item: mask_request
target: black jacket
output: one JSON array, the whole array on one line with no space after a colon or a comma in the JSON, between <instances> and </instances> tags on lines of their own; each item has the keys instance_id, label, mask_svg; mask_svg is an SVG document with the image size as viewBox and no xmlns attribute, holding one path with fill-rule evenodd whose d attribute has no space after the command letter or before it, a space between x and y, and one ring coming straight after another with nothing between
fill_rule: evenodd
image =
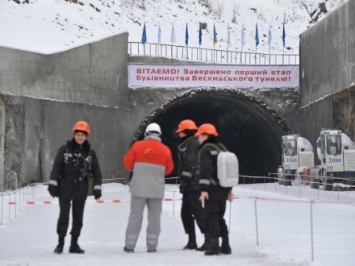
<instances>
[{"instance_id":1,"label":"black jacket","mask_svg":"<svg viewBox=\"0 0 355 266\"><path fill-rule=\"evenodd\" d=\"M208 192L209 196L209 200L215 200L220 201L227 200L229 192L231 191L231 188L225 188L220 186L217 175L217 158L219 151L214 147L210 145L205 145L209 143L219 146L222 145L218 141L216 137L209 137L205 142L200 145L199 150L198 156L200 175L199 181L200 189L205 192Z\"/></svg>"},{"instance_id":2,"label":"black jacket","mask_svg":"<svg viewBox=\"0 0 355 266\"><path fill-rule=\"evenodd\" d=\"M89 172L90 162L91 159L91 171L94 177L94 189L101 190L102 178L99 163L95 151L91 147L88 141L85 141L81 146L73 139L67 142L67 144L60 147L55 158L51 174L49 184L58 184L58 197L61 199L66 199L68 200L73 199L79 201L85 201L87 196L88 186L87 176Z\"/></svg>"},{"instance_id":3,"label":"black jacket","mask_svg":"<svg viewBox=\"0 0 355 266\"><path fill-rule=\"evenodd\" d=\"M197 155L198 151L199 143L195 137L190 135L182 138L178 148L179 166L178 173L180 180L180 192L182 193L192 191L200 191L199 184L198 175L196 175L197 161Z\"/></svg>"}]
</instances>

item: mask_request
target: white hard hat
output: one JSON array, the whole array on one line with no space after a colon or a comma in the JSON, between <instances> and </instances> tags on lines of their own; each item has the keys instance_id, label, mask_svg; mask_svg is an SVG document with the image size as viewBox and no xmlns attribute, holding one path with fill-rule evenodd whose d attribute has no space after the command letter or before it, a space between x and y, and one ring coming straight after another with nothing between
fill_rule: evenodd
<instances>
[{"instance_id":1,"label":"white hard hat","mask_svg":"<svg viewBox=\"0 0 355 266\"><path fill-rule=\"evenodd\" d=\"M150 132L148 133L152 132L159 133L157 134L161 135L161 130L160 126L156 123L150 123L147 127L145 131L145 135L149 134L147 133Z\"/></svg>"}]
</instances>

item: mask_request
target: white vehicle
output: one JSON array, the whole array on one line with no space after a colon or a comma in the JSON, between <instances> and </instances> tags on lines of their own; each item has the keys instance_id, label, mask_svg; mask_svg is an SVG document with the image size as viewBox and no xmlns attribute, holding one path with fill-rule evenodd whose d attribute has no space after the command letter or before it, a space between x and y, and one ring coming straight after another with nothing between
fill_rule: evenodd
<instances>
[{"instance_id":1,"label":"white vehicle","mask_svg":"<svg viewBox=\"0 0 355 266\"><path fill-rule=\"evenodd\" d=\"M314 156L313 147L311 143L305 138L301 137L297 134L288 135L282 136L281 142L282 154L282 166L278 168L278 184L290 185L294 177L296 170L300 167L314 167Z\"/></svg>"},{"instance_id":2,"label":"white vehicle","mask_svg":"<svg viewBox=\"0 0 355 266\"><path fill-rule=\"evenodd\" d=\"M355 144L349 137L340 130L334 130L324 129L326 130L321 130L320 135L317 141L317 154L321 164L317 168L317 174L311 174L313 180L322 184L324 190L332 190L335 183L342 183L351 181L351 177L355 182ZM318 188L318 185L313 187Z\"/></svg>"}]
</instances>

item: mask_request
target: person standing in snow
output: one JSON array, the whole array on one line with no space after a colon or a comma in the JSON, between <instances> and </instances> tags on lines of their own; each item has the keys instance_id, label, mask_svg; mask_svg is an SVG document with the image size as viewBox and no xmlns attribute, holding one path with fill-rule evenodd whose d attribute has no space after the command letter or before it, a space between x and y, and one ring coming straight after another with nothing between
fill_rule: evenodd
<instances>
[{"instance_id":1,"label":"person standing in snow","mask_svg":"<svg viewBox=\"0 0 355 266\"><path fill-rule=\"evenodd\" d=\"M55 158L48 185L48 190L51 196L59 198L60 213L57 225L57 233L59 237L59 243L53 252L60 254L63 252L64 242L69 223L70 209L72 203L72 217L71 244L68 252L82 254L86 252L78 246L78 239L80 235L83 224L83 215L85 203L88 192L88 175L92 173L94 181L93 193L97 201L101 196L101 192L102 178L99 163L95 152L87 140L88 135L91 131L88 123L84 121L79 121L73 126L74 137L59 149Z\"/></svg>"},{"instance_id":2,"label":"person standing in snow","mask_svg":"<svg viewBox=\"0 0 355 266\"><path fill-rule=\"evenodd\" d=\"M200 251L207 251L208 235L205 223L204 210L200 201L199 198L201 191L199 187L199 177L196 172L197 168L197 156L199 143L194 135L197 131L197 127L194 121L187 119L180 122L176 131L180 139L180 142L178 146L178 153L179 163L178 174L180 181L180 191L182 195L181 217L185 232L188 236L188 242L182 249L196 249ZM200 230L205 236L205 242L202 246L198 248L196 243L195 220Z\"/></svg>"},{"instance_id":3,"label":"person standing in snow","mask_svg":"<svg viewBox=\"0 0 355 266\"><path fill-rule=\"evenodd\" d=\"M217 157L219 152L217 148L218 146L221 150L225 150L225 147L217 140L218 133L215 127L211 124L206 123L201 125L198 129L195 135L197 137L200 144L198 158L200 169L200 176L199 183L201 190L200 201L204 204L206 221L207 228L210 235L210 241L207 247L206 255L231 254L231 248L229 244L228 229L224 217L226 206L226 200L232 201L233 195L230 188L226 188L219 185L217 174ZM219 237L222 237L222 244L219 248ZM217 147L213 147L214 144Z\"/></svg>"},{"instance_id":4,"label":"person standing in snow","mask_svg":"<svg viewBox=\"0 0 355 266\"><path fill-rule=\"evenodd\" d=\"M162 201L164 196L164 189L165 183L164 176L170 174L174 167L171 151L166 145L162 144L160 136L162 132L160 126L156 123L150 123L145 130L145 136L144 140L138 141L133 144L124 157L124 165L128 171L133 171L132 178L130 182L131 201L130 206L130 213L126 233L124 251L129 253L133 253L138 239L142 224L143 214L145 206L147 206L148 212L148 222L146 236L147 252L156 252L161 228L160 224L161 222Z\"/></svg>"}]
</instances>

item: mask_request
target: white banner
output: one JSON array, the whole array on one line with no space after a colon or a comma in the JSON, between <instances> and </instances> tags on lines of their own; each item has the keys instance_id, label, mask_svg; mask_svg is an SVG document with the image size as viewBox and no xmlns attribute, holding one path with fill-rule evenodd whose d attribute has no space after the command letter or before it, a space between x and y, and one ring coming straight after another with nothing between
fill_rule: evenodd
<instances>
[{"instance_id":1,"label":"white banner","mask_svg":"<svg viewBox=\"0 0 355 266\"><path fill-rule=\"evenodd\" d=\"M290 88L299 87L299 65L279 65L275 66L271 65L216 65L144 65L128 64L128 82L129 86L149 87L227 87L250 88Z\"/></svg>"}]
</instances>

